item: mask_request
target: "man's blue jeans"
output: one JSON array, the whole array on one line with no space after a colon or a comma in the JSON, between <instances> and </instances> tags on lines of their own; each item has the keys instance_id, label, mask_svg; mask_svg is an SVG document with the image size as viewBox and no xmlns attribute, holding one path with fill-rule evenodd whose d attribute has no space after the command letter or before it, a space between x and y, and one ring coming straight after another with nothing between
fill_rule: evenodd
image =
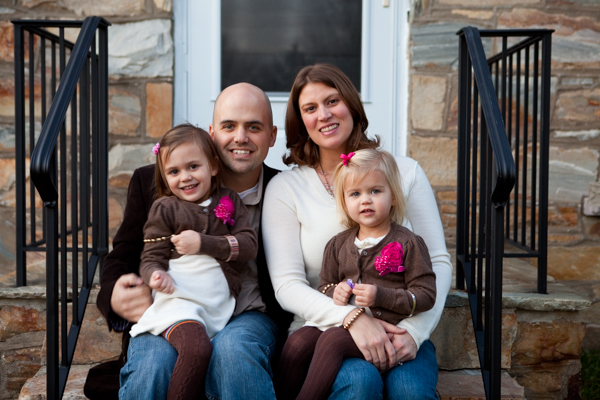
<instances>
[{"instance_id":1,"label":"man's blue jeans","mask_svg":"<svg viewBox=\"0 0 600 400\"><path fill-rule=\"evenodd\" d=\"M334 383L329 400L346 400L353 399L357 400L376 399L402 400L415 399L437 399L436 389L438 374L438 368L434 345L428 339L421 346L415 359L382 374L371 364L361 359L354 358L345 360Z\"/></svg>"},{"instance_id":2,"label":"man's blue jeans","mask_svg":"<svg viewBox=\"0 0 600 400\"><path fill-rule=\"evenodd\" d=\"M274 399L275 395L272 380L271 362L276 350L277 327L274 321L264 314L256 311L249 311L232 318L226 327L212 340L213 351L206 378L206 390L208 399ZM177 358L177 353L163 337L150 334L143 334L131 339L128 351L127 364L121 369L119 399L165 399L167 392L171 374Z\"/></svg>"}]
</instances>

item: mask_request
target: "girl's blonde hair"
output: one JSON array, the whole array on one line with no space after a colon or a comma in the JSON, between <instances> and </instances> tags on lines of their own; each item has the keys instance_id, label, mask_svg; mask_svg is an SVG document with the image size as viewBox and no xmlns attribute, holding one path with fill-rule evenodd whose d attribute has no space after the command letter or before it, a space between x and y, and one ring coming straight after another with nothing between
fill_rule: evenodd
<instances>
[{"instance_id":1,"label":"girl's blonde hair","mask_svg":"<svg viewBox=\"0 0 600 400\"><path fill-rule=\"evenodd\" d=\"M156 155L155 181L155 185L156 198L174 195L170 189L164 174L164 161L168 159L174 149L183 144L193 144L197 146L202 150L213 169L219 170L219 160L216 148L209 134L204 130L188 123L184 123L176 126L169 130L161 139L159 143L159 149ZM210 194L214 193L221 186L220 176L220 172L211 178L211 183Z\"/></svg>"},{"instance_id":2,"label":"girl's blonde hair","mask_svg":"<svg viewBox=\"0 0 600 400\"><path fill-rule=\"evenodd\" d=\"M336 168L334 174L334 191L337 208L338 217L342 225L349 229L359 225L351 218L348 212L345 201L345 189L347 179L350 179L349 185L359 182L363 179L370 173L376 171L381 171L386 178L394 201L390 211L390 220L400 225L404 220L406 204L402 188L401 176L394 158L391 154L383 150L369 149L357 150L346 165L340 163Z\"/></svg>"}]
</instances>

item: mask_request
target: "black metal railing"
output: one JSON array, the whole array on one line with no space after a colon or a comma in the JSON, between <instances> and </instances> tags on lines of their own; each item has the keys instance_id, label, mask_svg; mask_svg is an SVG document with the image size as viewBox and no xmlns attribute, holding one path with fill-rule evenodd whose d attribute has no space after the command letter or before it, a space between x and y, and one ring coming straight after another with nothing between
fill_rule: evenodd
<instances>
[{"instance_id":1,"label":"black metal railing","mask_svg":"<svg viewBox=\"0 0 600 400\"><path fill-rule=\"evenodd\" d=\"M108 55L107 33L108 22L100 17L90 17L82 21L45 21L23 20L14 21L15 73L15 121L17 232L17 286L27 285L27 253L44 251L46 259L46 300L47 398L54 399L62 398L96 269L102 263L108 247ZM65 29L80 30L75 44L65 39ZM27 181L26 166L29 158L31 181ZM68 303L72 304L72 314L68 315Z\"/></svg>"},{"instance_id":2,"label":"black metal railing","mask_svg":"<svg viewBox=\"0 0 600 400\"><path fill-rule=\"evenodd\" d=\"M546 293L546 269L550 77L550 58L551 30L481 30L467 26L460 31L459 63L458 171L457 194L457 289L464 289L466 283L485 390L487 399L500 399L501 371L502 298L502 266L504 257L535 257L538 264L538 292ZM481 37L500 40L502 52L486 60ZM517 37L526 38L508 48L508 41ZM505 240L519 252L505 252Z\"/></svg>"}]
</instances>

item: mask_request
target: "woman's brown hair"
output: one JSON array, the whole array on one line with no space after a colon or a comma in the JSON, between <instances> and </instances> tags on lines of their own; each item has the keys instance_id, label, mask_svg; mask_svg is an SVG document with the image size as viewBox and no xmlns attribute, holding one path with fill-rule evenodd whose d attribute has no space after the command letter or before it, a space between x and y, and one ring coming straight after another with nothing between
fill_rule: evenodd
<instances>
[{"instance_id":1,"label":"woman's brown hair","mask_svg":"<svg viewBox=\"0 0 600 400\"><path fill-rule=\"evenodd\" d=\"M373 139L368 138L366 134L368 122L360 96L358 92L348 77L338 68L330 64L315 64L304 68L298 73L291 90L287 106L285 123L286 139L286 146L289 150L289 155L283 155L283 162L287 165L293 164L314 166L319 163L319 150L317 145L310 139L302 118L299 103L299 96L305 86L310 83L322 83L337 90L341 98L350 111L353 119L354 126L347 143L347 152L368 148L376 148L381 144L378 136Z\"/></svg>"},{"instance_id":2,"label":"woman's brown hair","mask_svg":"<svg viewBox=\"0 0 600 400\"><path fill-rule=\"evenodd\" d=\"M164 161L167 160L174 149L183 144L195 144L202 150L213 168L219 170L219 160L216 148L209 134L204 130L188 123L184 123L176 126L169 130L162 138L159 143L159 150L156 157L155 180L155 188L156 198L173 195L166 180L164 173ZM211 185L210 194L214 193L221 185L220 174L218 173L211 178Z\"/></svg>"}]
</instances>

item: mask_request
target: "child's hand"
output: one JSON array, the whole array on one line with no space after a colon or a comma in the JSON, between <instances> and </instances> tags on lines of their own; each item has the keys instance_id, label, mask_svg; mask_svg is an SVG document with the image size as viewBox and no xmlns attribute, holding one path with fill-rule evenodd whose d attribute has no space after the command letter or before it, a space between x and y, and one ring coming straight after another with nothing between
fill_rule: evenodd
<instances>
[{"instance_id":1,"label":"child's hand","mask_svg":"<svg viewBox=\"0 0 600 400\"><path fill-rule=\"evenodd\" d=\"M164 293L168 294L172 294L174 290L174 282L171 276L165 271L161 270L153 271L149 284L151 288Z\"/></svg>"},{"instance_id":2,"label":"child's hand","mask_svg":"<svg viewBox=\"0 0 600 400\"><path fill-rule=\"evenodd\" d=\"M356 305L362 307L370 307L374 306L377 291L377 287L375 285L367 284L356 284L354 290L353 288L353 293L356 297Z\"/></svg>"},{"instance_id":3,"label":"child's hand","mask_svg":"<svg viewBox=\"0 0 600 400\"><path fill-rule=\"evenodd\" d=\"M187 230L182 232L178 235L173 236L170 241L175 245L175 249L179 254L184 255L197 254L200 249L201 240L200 235L198 232L191 230Z\"/></svg>"},{"instance_id":4,"label":"child's hand","mask_svg":"<svg viewBox=\"0 0 600 400\"><path fill-rule=\"evenodd\" d=\"M348 301L352 293L352 290L349 285L345 282L341 282L335 287L333 296L334 304L342 306L348 304Z\"/></svg>"}]
</instances>

